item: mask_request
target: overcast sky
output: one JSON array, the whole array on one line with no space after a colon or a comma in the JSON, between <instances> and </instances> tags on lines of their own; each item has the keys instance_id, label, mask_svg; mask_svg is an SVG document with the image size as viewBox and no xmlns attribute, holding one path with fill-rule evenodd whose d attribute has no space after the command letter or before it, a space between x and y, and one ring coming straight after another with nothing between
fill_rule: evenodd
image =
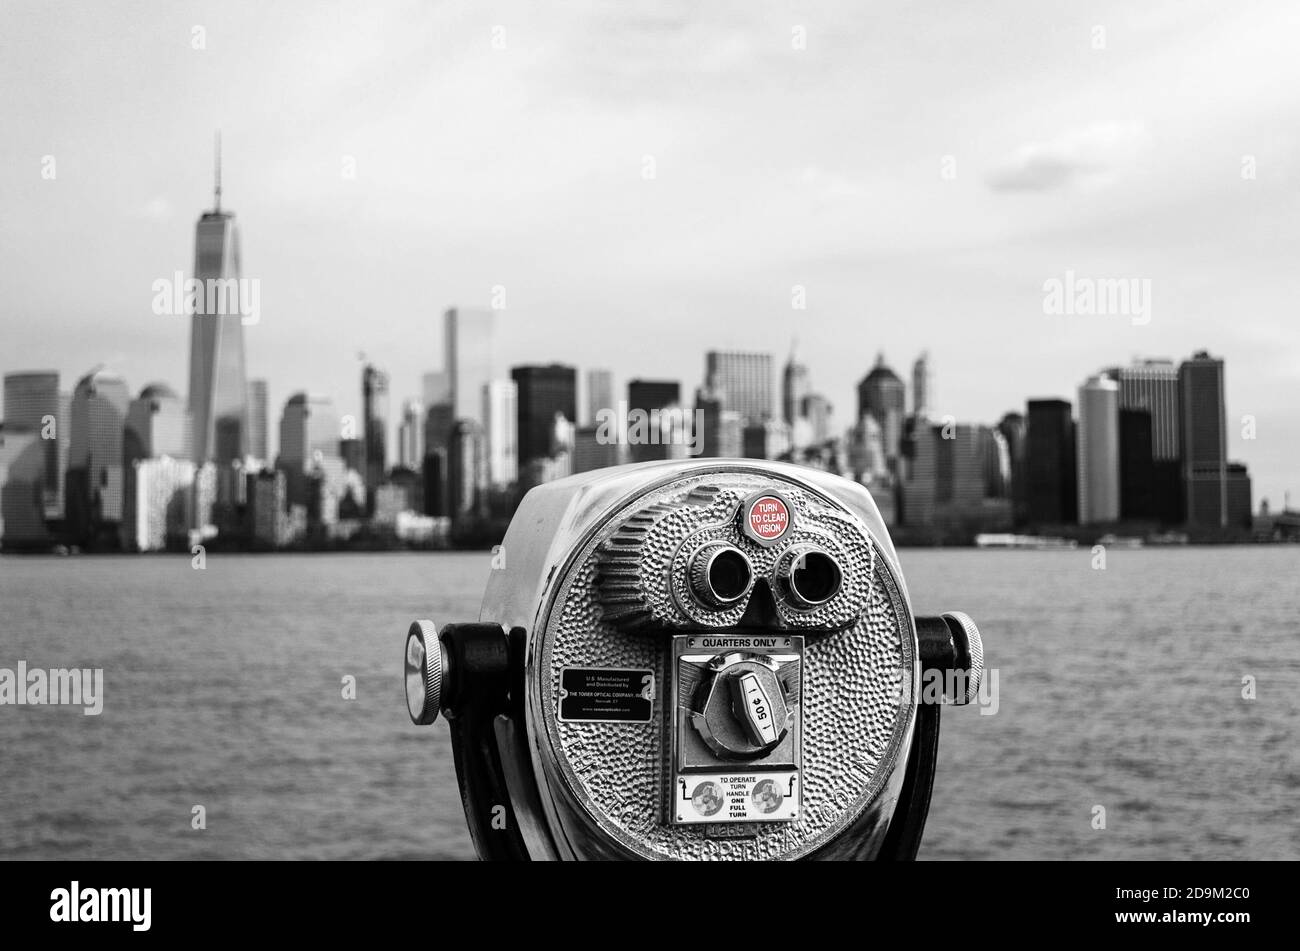
<instances>
[{"instance_id":1,"label":"overcast sky","mask_svg":"<svg viewBox=\"0 0 1300 951\"><path fill-rule=\"evenodd\" d=\"M0 20L0 370L58 368L68 389L90 366L108 361L137 389L154 379L188 387L188 325L152 312L152 281L192 268L194 220L211 203L213 130L225 141L224 203L242 224L244 275L261 280L261 323L246 330L249 374L270 379L272 445L284 399L301 388L331 394L342 412L360 412L358 351L392 372L394 404L419 393L419 374L441 366L441 313L448 305L487 306L495 284L506 288L501 350L508 363L558 360L632 376L675 378L693 392L708 348L769 349L783 361L793 341L844 426L851 422L854 386L881 351L905 379L919 350L930 350L938 413L989 422L1035 395L1070 398L1089 373L1142 355L1181 358L1202 347L1227 359L1230 454L1250 464L1258 497L1300 496L1300 5L1291 0L1122 4L1012 0L996 3L473 3L4 3ZM1045 315L1043 283L1070 271L1082 277L1150 280L1150 323L1125 316ZM1257 439L1242 440L1240 419L1255 416ZM806 311L791 308L794 286L806 288ZM54 155L56 178L42 178L43 157Z\"/></svg>"}]
</instances>

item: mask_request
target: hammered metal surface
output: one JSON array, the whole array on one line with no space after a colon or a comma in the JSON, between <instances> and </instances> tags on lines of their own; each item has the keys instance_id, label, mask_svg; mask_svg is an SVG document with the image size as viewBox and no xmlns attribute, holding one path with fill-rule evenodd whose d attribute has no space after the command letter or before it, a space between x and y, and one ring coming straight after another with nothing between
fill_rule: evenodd
<instances>
[{"instance_id":1,"label":"hammered metal surface","mask_svg":"<svg viewBox=\"0 0 1300 951\"><path fill-rule=\"evenodd\" d=\"M860 525L844 514L821 504L805 490L783 488L794 507L792 526L777 543L766 546L757 544L742 533L738 518L747 486L772 487L771 479L753 479L744 483L734 478L725 484L704 485L682 495L675 506L658 501L641 505L597 549L601 570L600 596L607 619L626 628L649 623L688 628L716 628L733 626L741 619L753 594L722 611L702 605L689 594L688 574L691 556L706 542L720 540L734 544L748 555L756 578L769 578L782 622L792 628L842 627L854 617L865 598L876 556L875 547ZM784 552L803 542L821 546L837 559L844 574L840 592L826 603L805 611L781 599L774 574Z\"/></svg>"},{"instance_id":2,"label":"hammered metal surface","mask_svg":"<svg viewBox=\"0 0 1300 951\"><path fill-rule=\"evenodd\" d=\"M861 814L889 775L911 719L913 655L910 617L886 558L877 556L868 532L856 520L794 483L743 473L711 473L663 486L616 515L585 545L560 583L543 635L538 678L547 737L568 793L591 821L630 852L650 858L756 860L799 857L822 845ZM789 543L814 540L838 557L845 576L841 594L812 612L778 605L784 629L805 633L802 709L803 801L800 818L793 822L750 824L740 828L666 824L663 809L669 737L665 708L671 629L712 629L736 623L745 608L706 613L673 592L679 586L685 592L687 558L698 544L713 538L727 538L749 555L759 576L768 575ZM555 714L562 666L646 668L656 671L656 716L650 724L560 722ZM744 538L729 513L750 493L776 487L794 503L797 522L780 544L765 549ZM607 582L609 571L623 572L620 606L611 611Z\"/></svg>"}]
</instances>

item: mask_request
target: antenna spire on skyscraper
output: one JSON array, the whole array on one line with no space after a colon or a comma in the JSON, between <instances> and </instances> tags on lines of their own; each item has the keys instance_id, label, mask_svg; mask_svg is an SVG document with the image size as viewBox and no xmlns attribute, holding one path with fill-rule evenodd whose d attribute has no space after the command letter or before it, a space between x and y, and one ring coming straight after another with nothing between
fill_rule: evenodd
<instances>
[{"instance_id":1,"label":"antenna spire on skyscraper","mask_svg":"<svg viewBox=\"0 0 1300 951\"><path fill-rule=\"evenodd\" d=\"M221 132L218 130L215 135L215 211L220 213L221 190Z\"/></svg>"}]
</instances>

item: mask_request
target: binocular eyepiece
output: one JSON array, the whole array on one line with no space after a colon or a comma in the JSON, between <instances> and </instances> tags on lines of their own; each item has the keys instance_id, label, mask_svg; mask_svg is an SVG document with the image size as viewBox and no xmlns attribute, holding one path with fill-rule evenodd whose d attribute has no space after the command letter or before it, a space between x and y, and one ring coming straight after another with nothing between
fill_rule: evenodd
<instances>
[{"instance_id":1,"label":"binocular eyepiece","mask_svg":"<svg viewBox=\"0 0 1300 951\"><path fill-rule=\"evenodd\" d=\"M715 608L724 608L736 603L749 594L755 579L753 565L743 551L731 544L716 541L704 544L691 556L688 568L691 592L705 605ZM774 589L790 604L799 608L813 608L831 599L839 590L842 580L842 573L834 556L815 545L799 545L792 548L782 556L774 578Z\"/></svg>"},{"instance_id":2,"label":"binocular eyepiece","mask_svg":"<svg viewBox=\"0 0 1300 951\"><path fill-rule=\"evenodd\" d=\"M747 460L648 463L602 470L542 485L526 495L503 541L504 565L491 574L478 623L444 625L418 620L409 628L404 656L408 713L417 725L447 718L466 817L477 852L484 859L691 859L914 858L923 831L936 764L939 704L974 700L985 661L979 631L965 614L913 617L894 549L876 507L863 486L815 470ZM942 697L922 696L922 676L942 674Z\"/></svg>"}]
</instances>

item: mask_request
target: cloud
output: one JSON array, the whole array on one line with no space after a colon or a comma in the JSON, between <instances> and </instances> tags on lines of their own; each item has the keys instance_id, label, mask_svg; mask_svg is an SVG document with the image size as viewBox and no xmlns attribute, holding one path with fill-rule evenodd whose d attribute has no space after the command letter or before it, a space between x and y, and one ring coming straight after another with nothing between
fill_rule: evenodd
<instances>
[{"instance_id":1,"label":"cloud","mask_svg":"<svg viewBox=\"0 0 1300 951\"><path fill-rule=\"evenodd\" d=\"M1052 140L1027 144L1021 147L988 174L986 181L994 191L1047 191L1061 188L1082 180L1109 181L1122 169L1134 163L1145 147L1147 137L1143 123L1136 121L1104 121L1069 130Z\"/></svg>"},{"instance_id":2,"label":"cloud","mask_svg":"<svg viewBox=\"0 0 1300 951\"><path fill-rule=\"evenodd\" d=\"M818 198L829 200L853 199L867 196L869 192L864 183L819 166L811 165L798 170L793 176L793 182L808 189Z\"/></svg>"},{"instance_id":3,"label":"cloud","mask_svg":"<svg viewBox=\"0 0 1300 951\"><path fill-rule=\"evenodd\" d=\"M156 196L133 210L133 214L137 218L153 221L164 221L171 218L173 211L171 204L165 197Z\"/></svg>"}]
</instances>

